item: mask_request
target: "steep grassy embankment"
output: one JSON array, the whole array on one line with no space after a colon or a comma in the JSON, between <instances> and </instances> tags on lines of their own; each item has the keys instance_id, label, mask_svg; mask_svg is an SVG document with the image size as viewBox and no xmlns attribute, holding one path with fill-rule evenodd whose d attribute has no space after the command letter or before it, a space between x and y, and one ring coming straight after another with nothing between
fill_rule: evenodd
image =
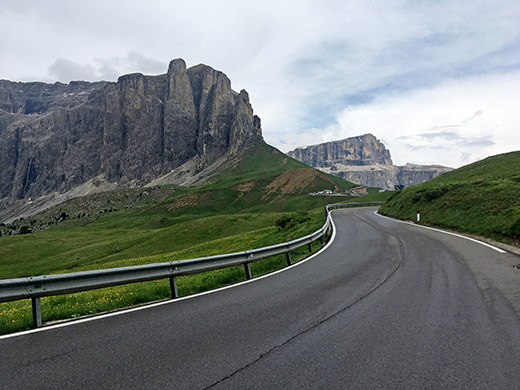
<instances>
[{"instance_id":1,"label":"steep grassy embankment","mask_svg":"<svg viewBox=\"0 0 520 390\"><path fill-rule=\"evenodd\" d=\"M421 215L421 223L443 227L484 236L499 240L518 244L520 240L520 152L513 152L488 158L445 174L423 184L407 188L402 191L392 193L385 204L379 209L382 214L408 220L415 220L418 208Z\"/></svg>"}]
</instances>

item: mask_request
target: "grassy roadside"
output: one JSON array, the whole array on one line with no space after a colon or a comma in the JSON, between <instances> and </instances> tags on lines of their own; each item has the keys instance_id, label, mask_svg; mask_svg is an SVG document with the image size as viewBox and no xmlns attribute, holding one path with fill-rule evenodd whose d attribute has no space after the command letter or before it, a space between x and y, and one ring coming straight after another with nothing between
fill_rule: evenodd
<instances>
[{"instance_id":1,"label":"grassy roadside","mask_svg":"<svg viewBox=\"0 0 520 390\"><path fill-rule=\"evenodd\" d=\"M278 243L298 238L315 231L323 225L325 215L324 208L320 206L309 212L291 212L264 214L260 213L213 216L188 222L198 224L192 228L196 236L192 237L191 245L180 245L176 251L140 257L120 257L105 258L103 262L96 261L64 269L55 269L56 265L52 262L41 264L55 273L72 272L96 269L128 266L186 259L242 251ZM169 281L161 280L114 287L73 294L42 298L42 313L44 322L68 319L114 310L168 298L170 294ZM178 278L178 288L180 296L188 295L213 289L245 280L244 267L238 266ZM31 305L30 299L0 304L0 335L32 328ZM253 278L287 266L284 254L250 264ZM239 224L227 232L227 236L208 241L207 232L222 229L222 224L226 225L227 218L232 218L235 223L243 219L249 226L257 224L258 228L244 231L244 227ZM363 198L338 199L330 197L314 197L311 203L332 203L383 200L388 194L373 193ZM291 253L293 262L297 262L309 255L307 248L303 247ZM313 244L314 252L321 247L318 241ZM270 222L269 226L263 226L265 217ZM181 223L176 229L188 229ZM200 232L200 224L209 230ZM25 272L25 267L20 267L21 272Z\"/></svg>"},{"instance_id":2,"label":"grassy roadside","mask_svg":"<svg viewBox=\"0 0 520 390\"><path fill-rule=\"evenodd\" d=\"M494 156L447 173L423 184L407 188L402 191L392 193L385 204L379 209L382 214L406 220L416 220L416 212L420 210L421 224L435 226L478 235L518 246L520 242L520 151Z\"/></svg>"},{"instance_id":3,"label":"grassy roadside","mask_svg":"<svg viewBox=\"0 0 520 390\"><path fill-rule=\"evenodd\" d=\"M298 212L288 212L254 213L211 216L187 221L171 226L165 227L163 232L147 245L156 245L168 237L175 237L175 232L187 233L192 232L188 243L173 239L176 250L152 255L137 257L130 257L123 251L116 251L109 256L98 258L91 254L92 262L83 261L79 264L65 262L72 253L81 253L85 250L81 244L49 258L53 261L43 261L39 264L33 263L32 269L23 262L11 262L9 268L3 261L4 273L7 267L15 277L25 274L34 275L33 271L38 267L42 274L72 272L105 268L111 268L193 258L247 250L295 239L315 231L323 225L325 215L323 206L319 206L306 213ZM59 296L42 298L43 318L44 322L74 318L132 306L168 298L170 293L168 280L159 280ZM213 289L245 280L245 274L242 266L202 273L178 278L178 288L180 296L192 294ZM0 335L32 328L31 300L0 303ZM250 264L253 277L268 273L286 266L286 256L282 255ZM380 200L384 200L385 194L372 193L362 198L339 199L331 197L308 197L297 203L311 205L332 203ZM69 239L74 242L75 232L66 230L37 233L31 238L36 240L35 258L41 254L37 245L48 245L49 239L48 234L59 236L53 238L59 242L65 242ZM291 254L294 263L308 256L307 248L301 248ZM218 231L223 237L208 240L209 234ZM313 245L314 251L321 246L316 241ZM28 254L31 245L26 245ZM146 245L145 251L152 250ZM19 237L10 237L16 241Z\"/></svg>"},{"instance_id":4,"label":"grassy roadside","mask_svg":"<svg viewBox=\"0 0 520 390\"><path fill-rule=\"evenodd\" d=\"M44 322L68 319L109 311L169 298L170 294L169 280L160 280L113 287L72 294L42 298L42 313ZM314 212L304 224L296 223L286 229L270 227L207 242L181 251L142 258L126 259L103 264L106 267L115 267L175 260L239 251L272 244L274 240L289 240L302 236L318 229L323 222L319 212ZM213 289L246 280L243 266L238 266L177 278L179 295L183 296ZM0 304L0 335L32 328L31 303L30 299ZM253 278L286 267L286 260L284 254L250 264ZM294 263L310 255L304 246L290 254ZM299 215L285 214L286 218L297 220ZM76 271L97 268L92 266L72 269ZM321 247L319 241L313 244L314 252Z\"/></svg>"},{"instance_id":5,"label":"grassy roadside","mask_svg":"<svg viewBox=\"0 0 520 390\"><path fill-rule=\"evenodd\" d=\"M199 187L185 188L164 185L159 188L123 189L71 200L30 219L31 228L43 226L43 230L30 234L0 236L0 278L12 278L127 266L193 258L253 249L294 239L316 231L324 222L324 205L331 203L383 200L389 195L371 189L368 196L363 198L345 197L309 196L310 192L326 189L349 189L353 183L320 172L290 158L266 144L259 144L239 161L232 161L208 184ZM107 311L164 298L170 295L168 280L131 285L42 299L44 322ZM178 284L180 294L185 295L236 282L246 277L242 266L208 273L181 277ZM0 334L23 329L31 325L30 303L25 301L0 304ZM285 265L285 256L252 263L252 274L268 272ZM277 221L288 218L294 220L281 230ZM303 249L292 254L294 259L305 255ZM301 218L301 211L307 212L307 217Z\"/></svg>"}]
</instances>

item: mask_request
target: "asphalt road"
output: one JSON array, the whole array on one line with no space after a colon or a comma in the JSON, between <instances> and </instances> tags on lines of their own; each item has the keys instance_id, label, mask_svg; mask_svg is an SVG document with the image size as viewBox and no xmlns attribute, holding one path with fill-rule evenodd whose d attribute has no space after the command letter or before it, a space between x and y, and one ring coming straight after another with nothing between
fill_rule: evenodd
<instances>
[{"instance_id":1,"label":"asphalt road","mask_svg":"<svg viewBox=\"0 0 520 390\"><path fill-rule=\"evenodd\" d=\"M147 389L280 389L520 389L520 320L514 304L495 281L501 277L520 285L520 271L503 266L520 260L517 255L502 253L464 239L383 218L374 214L375 208L334 210L337 234L334 242L318 256L294 268L254 282L187 300L74 325L0 340L0 388L5 389L128 389L132 388Z\"/></svg>"}]
</instances>

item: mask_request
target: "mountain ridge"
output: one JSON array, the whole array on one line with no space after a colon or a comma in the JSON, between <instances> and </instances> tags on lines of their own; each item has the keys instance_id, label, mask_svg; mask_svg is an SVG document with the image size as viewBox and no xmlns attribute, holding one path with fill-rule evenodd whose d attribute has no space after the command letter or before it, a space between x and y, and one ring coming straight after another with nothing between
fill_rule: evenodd
<instances>
[{"instance_id":1,"label":"mountain ridge","mask_svg":"<svg viewBox=\"0 0 520 390\"><path fill-rule=\"evenodd\" d=\"M171 60L166 74L151 77L138 73L120 76L117 82L72 82L68 84L23 83L0 80L0 170L0 210L21 202L31 202L42 197L50 199L66 198L115 188L143 186L157 180L163 183L194 183L201 178L203 172L221 164L225 159L237 156L249 147L263 141L260 118L254 114L247 91L236 92L231 89L231 81L224 73L202 64L187 68L183 59Z\"/></svg>"},{"instance_id":2,"label":"mountain ridge","mask_svg":"<svg viewBox=\"0 0 520 390\"><path fill-rule=\"evenodd\" d=\"M385 189L392 189L396 186L402 185L406 187L424 182L444 173L449 172L452 168L436 165L421 165L408 163L403 166L394 166L389 151L373 134L368 134L320 144L297 148L287 153L287 155L324 172L369 187L377 187Z\"/></svg>"}]
</instances>

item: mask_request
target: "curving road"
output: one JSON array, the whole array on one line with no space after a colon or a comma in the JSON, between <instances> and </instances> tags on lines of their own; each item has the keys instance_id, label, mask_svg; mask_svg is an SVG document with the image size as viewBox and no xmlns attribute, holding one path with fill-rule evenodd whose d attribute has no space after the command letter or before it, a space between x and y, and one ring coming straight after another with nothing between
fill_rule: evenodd
<instances>
[{"instance_id":1,"label":"curving road","mask_svg":"<svg viewBox=\"0 0 520 390\"><path fill-rule=\"evenodd\" d=\"M520 385L520 296L515 295L520 284L520 272L510 265L520 263L519 256L499 252L468 240L380 217L373 208L334 210L337 234L333 243L323 252L305 263L263 279L214 293L128 313L29 334L0 339L0 389L96 388L111 389L147 388L200 389L275 389L279 388L360 389L518 389Z\"/></svg>"}]
</instances>

